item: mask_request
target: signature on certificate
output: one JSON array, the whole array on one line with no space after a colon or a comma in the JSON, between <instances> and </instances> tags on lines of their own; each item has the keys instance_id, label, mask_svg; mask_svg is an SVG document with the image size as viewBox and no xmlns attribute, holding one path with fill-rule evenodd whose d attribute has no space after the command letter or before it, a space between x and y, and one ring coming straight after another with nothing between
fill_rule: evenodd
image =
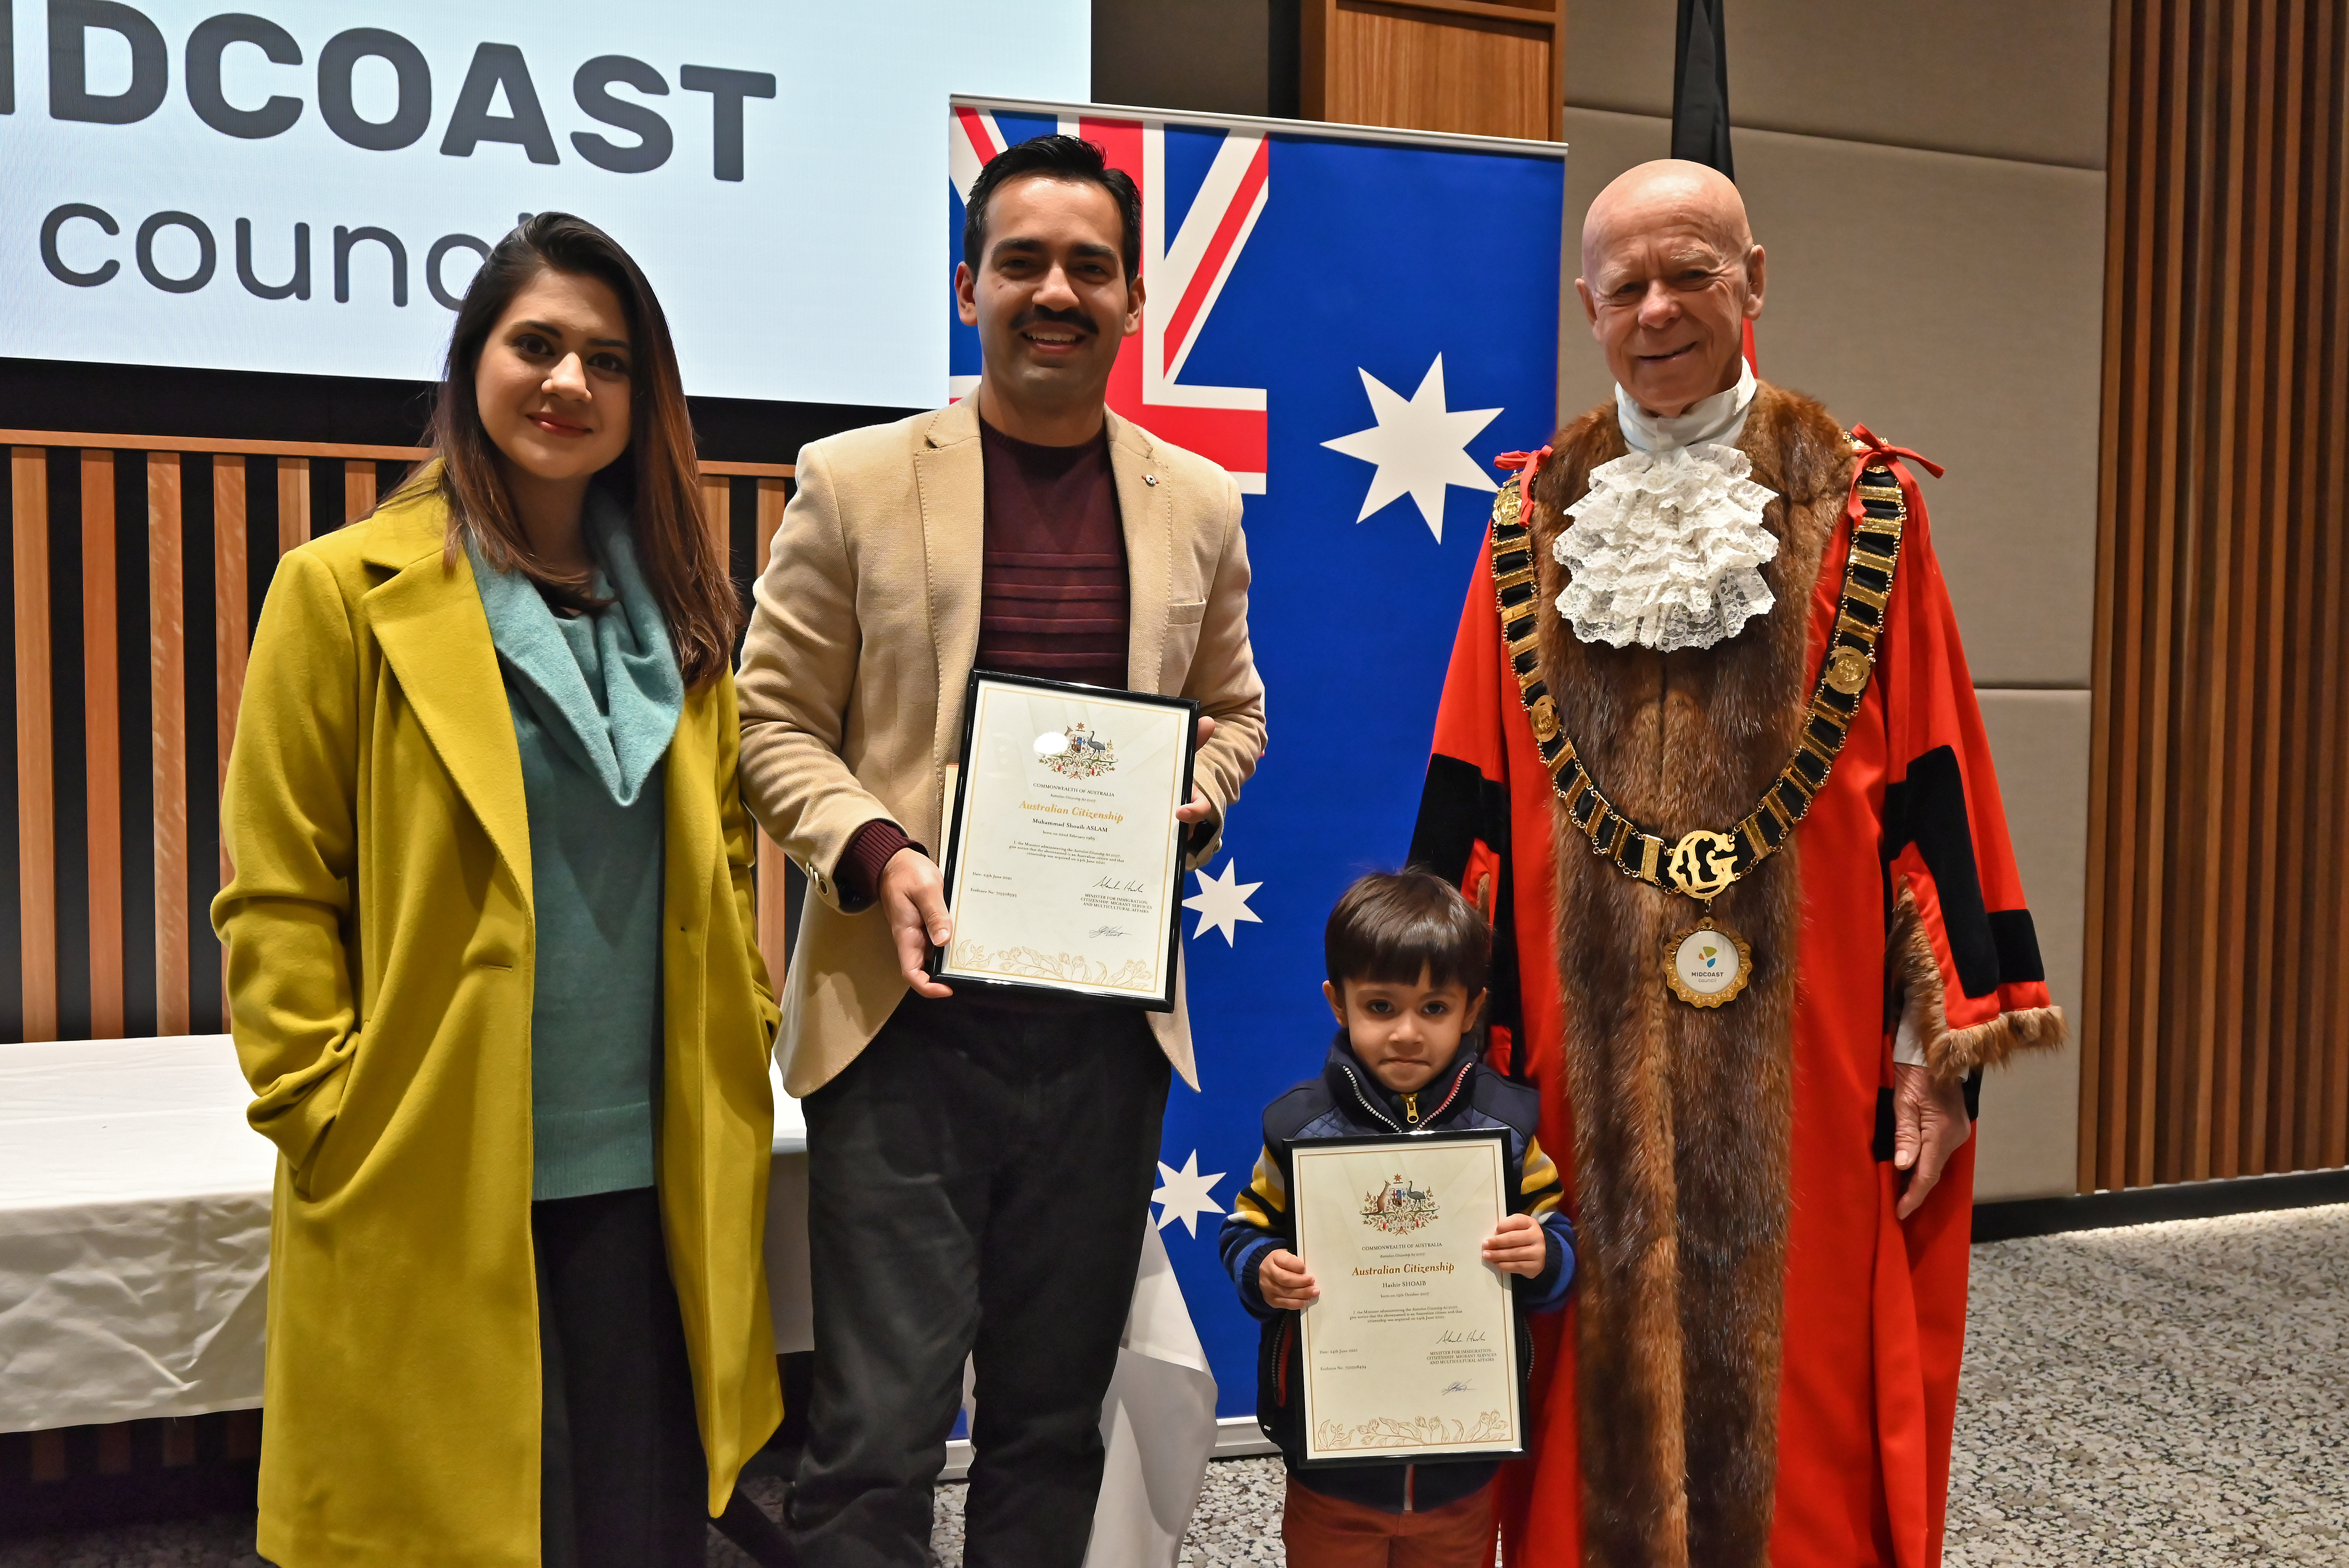
<instances>
[{"instance_id":1,"label":"signature on certificate","mask_svg":"<svg viewBox=\"0 0 2349 1568\"><path fill-rule=\"evenodd\" d=\"M1471 1384L1465 1381L1458 1381L1449 1385L1441 1391L1444 1394L1463 1393L1471 1391Z\"/></svg>"},{"instance_id":2,"label":"signature on certificate","mask_svg":"<svg viewBox=\"0 0 2349 1568\"><path fill-rule=\"evenodd\" d=\"M1444 1330L1438 1334L1436 1344L1483 1343L1488 1338L1485 1330L1478 1329L1464 1333L1454 1330Z\"/></svg>"},{"instance_id":3,"label":"signature on certificate","mask_svg":"<svg viewBox=\"0 0 2349 1568\"><path fill-rule=\"evenodd\" d=\"M1095 889L1116 892L1138 893L1147 891L1149 885L1145 881L1102 876L1093 885Z\"/></svg>"},{"instance_id":4,"label":"signature on certificate","mask_svg":"<svg viewBox=\"0 0 2349 1568\"><path fill-rule=\"evenodd\" d=\"M1112 925L1104 925L1094 928L1086 934L1090 939L1123 937L1126 934L1123 928Z\"/></svg>"}]
</instances>

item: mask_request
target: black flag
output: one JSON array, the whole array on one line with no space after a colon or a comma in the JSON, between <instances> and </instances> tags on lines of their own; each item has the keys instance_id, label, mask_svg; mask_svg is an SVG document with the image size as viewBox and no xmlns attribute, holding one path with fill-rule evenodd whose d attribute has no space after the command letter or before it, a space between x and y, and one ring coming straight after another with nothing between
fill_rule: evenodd
<instances>
[{"instance_id":1,"label":"black flag","mask_svg":"<svg viewBox=\"0 0 2349 1568\"><path fill-rule=\"evenodd\" d=\"M1680 0L1677 25L1671 145L1671 157L1709 165L1732 181L1735 179L1731 146L1723 0ZM1759 371L1753 325L1749 319L1743 331L1744 358Z\"/></svg>"},{"instance_id":2,"label":"black flag","mask_svg":"<svg viewBox=\"0 0 2349 1568\"><path fill-rule=\"evenodd\" d=\"M1680 0L1677 26L1671 145L1671 157L1703 163L1734 180L1731 148L1723 0Z\"/></svg>"}]
</instances>

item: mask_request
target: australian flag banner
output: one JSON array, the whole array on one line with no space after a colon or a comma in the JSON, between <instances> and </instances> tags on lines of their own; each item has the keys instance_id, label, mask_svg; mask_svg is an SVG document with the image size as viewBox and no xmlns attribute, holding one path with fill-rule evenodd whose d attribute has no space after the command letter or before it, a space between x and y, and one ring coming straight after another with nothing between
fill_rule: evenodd
<instances>
[{"instance_id":1,"label":"australian flag banner","mask_svg":"<svg viewBox=\"0 0 2349 1568\"><path fill-rule=\"evenodd\" d=\"M1253 1417L1257 1333L1218 1264L1214 1233L1257 1159L1264 1104L1319 1068L1334 1025L1320 995L1323 924L1336 896L1360 873L1399 867L1411 843L1442 686L1495 485L1494 455L1542 445L1553 428L1557 372L1563 146L1186 116L1122 118L1082 108L956 98L950 105L947 279L960 258L965 198L981 166L1009 144L1059 130L1094 141L1141 185L1146 304L1141 333L1124 342L1108 393L1110 407L1155 435L1217 462L1239 480L1252 570L1250 631L1268 696L1270 748L1236 809L1217 861L1192 874L1182 936L1202 1093L1170 1100L1153 1214L1219 1387L1220 1417ZM981 370L978 334L956 322L949 293L951 397L966 395Z\"/></svg>"}]
</instances>

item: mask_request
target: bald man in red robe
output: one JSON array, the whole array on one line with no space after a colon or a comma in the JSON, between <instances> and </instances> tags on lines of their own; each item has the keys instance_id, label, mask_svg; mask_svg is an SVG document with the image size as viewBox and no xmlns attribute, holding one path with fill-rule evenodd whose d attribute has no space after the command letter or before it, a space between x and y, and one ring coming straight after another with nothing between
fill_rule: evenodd
<instances>
[{"instance_id":1,"label":"bald man in red robe","mask_svg":"<svg viewBox=\"0 0 2349 1568\"><path fill-rule=\"evenodd\" d=\"M1544 1091L1544 1143L1565 1150L1582 1250L1578 1303L1537 1367L1537 1454L1513 1475L1503 1514L1512 1568L1928 1568L1940 1560L1967 1280L1974 1093L1982 1068L2063 1039L2015 870L1988 748L1912 468L1930 465L1754 375L1741 355L1744 326L1762 311L1765 263L1734 186L1703 165L1669 160L1635 168L1604 191L1587 215L1578 293L1619 385L1615 399L1568 424L1500 492L1447 678L1413 859L1452 875L1496 923L1493 1056Z\"/></svg>"}]
</instances>

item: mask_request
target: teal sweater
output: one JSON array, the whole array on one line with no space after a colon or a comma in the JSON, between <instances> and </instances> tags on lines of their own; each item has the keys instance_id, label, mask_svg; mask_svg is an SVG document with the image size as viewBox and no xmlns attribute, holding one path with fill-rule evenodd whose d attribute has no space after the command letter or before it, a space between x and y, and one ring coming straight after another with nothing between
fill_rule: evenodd
<instances>
[{"instance_id":1,"label":"teal sweater","mask_svg":"<svg viewBox=\"0 0 2349 1568\"><path fill-rule=\"evenodd\" d=\"M654 1184L654 1109L661 1039L661 944L664 795L660 768L682 709L683 687L661 613L635 562L622 510L598 488L591 489L585 522L588 542L603 570L596 593L614 601L592 614L558 616L526 578L492 570L476 551L471 557L515 726L526 797L536 943L531 1037L534 1202L638 1188Z\"/></svg>"}]
</instances>

